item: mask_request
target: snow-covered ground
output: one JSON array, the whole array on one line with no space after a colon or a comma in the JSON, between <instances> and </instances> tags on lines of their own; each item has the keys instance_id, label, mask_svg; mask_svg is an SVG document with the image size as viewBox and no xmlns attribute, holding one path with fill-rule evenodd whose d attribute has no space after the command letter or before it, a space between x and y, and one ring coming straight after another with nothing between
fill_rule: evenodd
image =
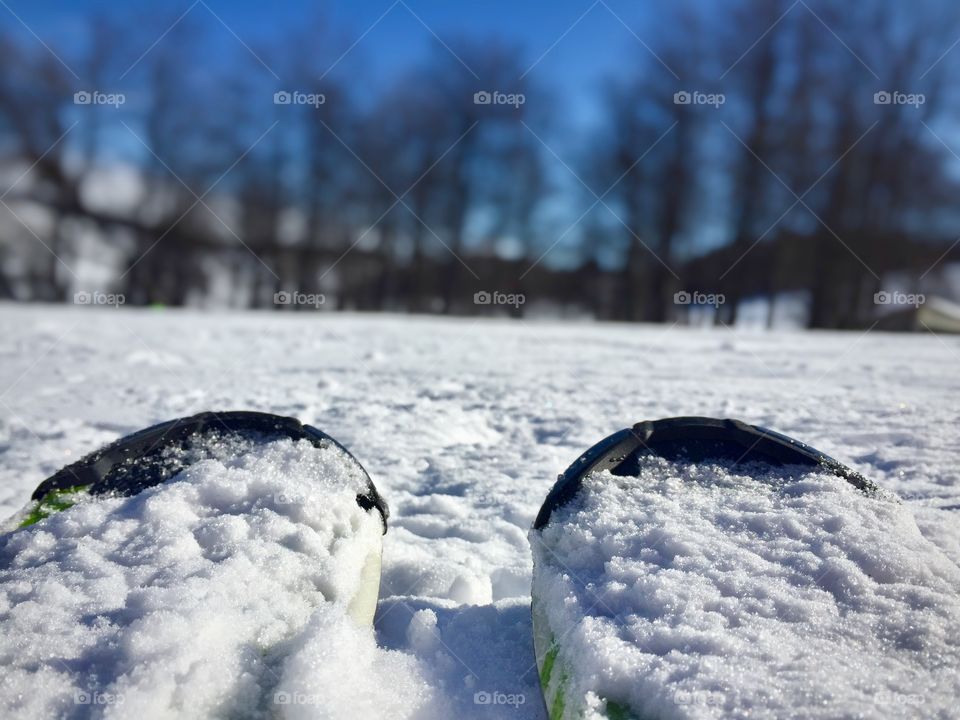
<instances>
[{"instance_id":1,"label":"snow-covered ground","mask_svg":"<svg viewBox=\"0 0 960 720\"><path fill-rule=\"evenodd\" d=\"M385 537L381 598L375 623L378 648L358 644L371 672L389 681L397 656L381 657L384 649L401 652L428 688L423 691L456 718L543 718L531 639L529 526L556 475L592 443L639 420L680 415L734 417L790 434L846 462L880 485L903 495L922 533L955 562L960 561L960 338L869 333L757 334L680 328L295 313L229 314L6 306L0 308L0 510L5 516L23 506L35 486L56 469L118 436L159 421L211 409L251 409L295 416L335 436L358 456L391 506L391 528ZM304 658L322 658L324 648L302 648ZM421 714L411 702L408 715Z\"/></svg>"}]
</instances>

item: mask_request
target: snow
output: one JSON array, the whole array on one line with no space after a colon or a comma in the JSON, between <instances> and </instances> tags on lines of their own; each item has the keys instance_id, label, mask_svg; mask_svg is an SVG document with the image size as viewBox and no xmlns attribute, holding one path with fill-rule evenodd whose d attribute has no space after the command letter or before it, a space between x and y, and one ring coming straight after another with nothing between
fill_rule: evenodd
<instances>
[{"instance_id":1,"label":"snow","mask_svg":"<svg viewBox=\"0 0 960 720\"><path fill-rule=\"evenodd\" d=\"M534 594L554 635L561 638L557 666L572 668L565 695L575 718L576 700L608 698L635 709L640 717L861 717L915 717L921 707L926 716L950 717L960 692L960 568L922 536L909 510L891 496L868 497L835 475L788 468L776 471L706 464L697 465L650 458L642 461L638 477L618 477L605 472L588 477L574 501L554 512L547 528L530 533L535 565Z\"/></svg>"},{"instance_id":2,"label":"snow","mask_svg":"<svg viewBox=\"0 0 960 720\"><path fill-rule=\"evenodd\" d=\"M378 511L362 511L355 497L367 487L361 471L337 448L318 449L306 441L278 440L264 445L218 437L186 451L198 461L163 484L129 497L91 498L36 524L7 535L0 543L0 661L5 669L0 682L0 713L5 717L56 717L91 702L108 717L254 717L267 697L303 683L303 670L318 656L316 645L338 656L337 673L357 663L363 671L372 659L352 659L343 649L355 632L347 607L360 588L360 570L370 549L379 547L382 527ZM391 671L398 697L407 685L409 706L424 693L412 662L381 651L376 663ZM339 703L336 717L351 717Z\"/></svg>"},{"instance_id":3,"label":"snow","mask_svg":"<svg viewBox=\"0 0 960 720\"><path fill-rule=\"evenodd\" d=\"M20 510L37 484L65 464L122 435L157 422L212 409L249 409L294 416L335 436L361 461L392 508L385 542L381 595L373 634L337 623L320 606L300 616L304 626L282 661L286 692L316 692L310 668L344 667L338 693L353 685L383 702L395 688L398 700L383 717L543 720L544 716L534 658L530 614L531 552L527 530L555 479L581 452L608 434L640 420L681 415L734 417L790 434L842 460L882 486L900 494L922 535L954 563L960 560L960 484L957 392L960 387L958 338L867 333L748 333L671 327L350 315L321 312L208 314L86 307L0 306L0 516ZM61 692L62 676L46 675L30 682L30 698ZM323 717L321 705L306 703L286 706L301 715ZM233 629L211 622L208 643L222 632L228 645ZM106 661L119 662L132 648L106 648ZM80 641L53 636L47 646ZM249 582L237 594L261 592Z\"/></svg>"}]
</instances>

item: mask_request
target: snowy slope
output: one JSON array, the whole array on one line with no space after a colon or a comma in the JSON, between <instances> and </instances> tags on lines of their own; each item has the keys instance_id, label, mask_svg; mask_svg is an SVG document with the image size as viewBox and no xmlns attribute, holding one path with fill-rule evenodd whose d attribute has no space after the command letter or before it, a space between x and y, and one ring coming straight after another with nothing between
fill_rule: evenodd
<instances>
[{"instance_id":1,"label":"snowy slope","mask_svg":"<svg viewBox=\"0 0 960 720\"><path fill-rule=\"evenodd\" d=\"M37 483L64 464L118 436L148 424L209 409L251 409L293 415L334 435L361 460L394 512L384 546L383 582L375 632L381 649L363 646L372 679L391 676L384 649L401 651L423 679L423 691L463 718L543 718L531 641L529 594L531 558L526 531L557 474L593 442L638 420L677 415L732 416L793 435L846 462L885 487L904 495L922 533L953 560L960 560L959 339L890 335L879 333L749 334L676 328L310 314L198 314L107 309L0 307L0 507L5 515L22 506ZM304 648L306 668L325 648ZM487 699L513 702L509 705L482 704Z\"/></svg>"}]
</instances>

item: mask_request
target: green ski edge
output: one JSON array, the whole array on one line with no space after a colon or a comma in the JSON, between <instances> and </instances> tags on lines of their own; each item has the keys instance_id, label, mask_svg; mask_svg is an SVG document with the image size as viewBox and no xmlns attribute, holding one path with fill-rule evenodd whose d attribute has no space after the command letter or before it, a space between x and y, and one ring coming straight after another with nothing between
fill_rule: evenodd
<instances>
[{"instance_id":1,"label":"green ski edge","mask_svg":"<svg viewBox=\"0 0 960 720\"><path fill-rule=\"evenodd\" d=\"M33 525L55 513L69 508L88 496L89 485L79 485L48 492L41 500L33 502L25 508L23 518L16 527L23 528Z\"/></svg>"},{"instance_id":2,"label":"green ski edge","mask_svg":"<svg viewBox=\"0 0 960 720\"><path fill-rule=\"evenodd\" d=\"M585 702L586 698L577 696L576 683L571 683L571 669L560 654L560 646L543 610L535 598L532 604L534 644L540 682L550 720L576 720L583 717L586 709ZM640 716L625 705L604 697L604 716L609 720L643 720Z\"/></svg>"}]
</instances>

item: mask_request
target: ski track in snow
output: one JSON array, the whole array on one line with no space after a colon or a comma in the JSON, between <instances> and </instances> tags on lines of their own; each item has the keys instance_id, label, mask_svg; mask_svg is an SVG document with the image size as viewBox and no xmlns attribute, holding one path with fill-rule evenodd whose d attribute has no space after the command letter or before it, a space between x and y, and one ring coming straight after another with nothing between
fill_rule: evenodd
<instances>
[{"instance_id":1,"label":"ski track in snow","mask_svg":"<svg viewBox=\"0 0 960 720\"><path fill-rule=\"evenodd\" d=\"M457 718L543 719L532 647L529 596L531 563L527 531L555 477L592 443L639 420L682 415L733 417L784 432L837 457L886 488L903 495L923 534L955 562L960 562L960 372L960 338L873 333L756 333L673 327L294 313L208 313L5 305L0 308L0 507L4 518L24 505L35 486L55 470L121 435L163 420L207 410L249 409L294 416L335 436L362 462L391 507L376 628L378 645L417 658ZM477 692L523 697L523 705L495 706L474 703ZM324 653L303 647L306 657Z\"/></svg>"}]
</instances>

